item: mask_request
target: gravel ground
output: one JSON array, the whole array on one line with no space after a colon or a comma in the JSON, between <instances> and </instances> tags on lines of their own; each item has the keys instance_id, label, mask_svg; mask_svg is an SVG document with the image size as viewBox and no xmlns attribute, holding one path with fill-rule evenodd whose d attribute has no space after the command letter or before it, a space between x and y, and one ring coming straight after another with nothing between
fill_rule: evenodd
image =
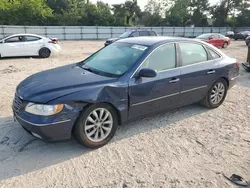
<instances>
[{"instance_id":1,"label":"gravel ground","mask_svg":"<svg viewBox=\"0 0 250 188\"><path fill-rule=\"evenodd\" d=\"M250 74L242 70L238 83L229 93L224 104L216 110L208 110L198 105L192 105L124 125L119 128L112 142L102 148L95 150L89 150L77 144L74 140L66 142L54 143L46 143L32 137L23 130L18 123L13 122L11 110L11 104L15 89L18 83L30 75L43 70L79 61L103 46L103 41L68 41L61 43L63 50L59 55L47 59L31 58L13 58L0 60L0 91L0 176L0 188L26 187L68 187L72 188L85 187L119 187L123 188L150 187L200 187L219 187L228 188L234 186L224 178L222 174L230 175L234 173L241 175L246 179L250 180ZM236 58L241 62L245 61L247 49L243 41L234 42L224 52L230 56Z\"/></svg>"}]
</instances>

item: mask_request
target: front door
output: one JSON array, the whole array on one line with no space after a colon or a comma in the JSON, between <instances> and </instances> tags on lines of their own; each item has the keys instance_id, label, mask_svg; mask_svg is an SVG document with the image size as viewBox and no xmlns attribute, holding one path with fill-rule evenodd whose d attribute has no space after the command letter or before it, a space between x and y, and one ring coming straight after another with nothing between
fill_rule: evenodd
<instances>
[{"instance_id":1,"label":"front door","mask_svg":"<svg viewBox=\"0 0 250 188\"><path fill-rule=\"evenodd\" d=\"M181 91L180 98L183 105L192 103L197 102L204 98L209 88L216 78L217 63L211 59L204 47L200 44L193 43L189 42L179 43L181 66L182 64L181 71Z\"/></svg>"},{"instance_id":2,"label":"front door","mask_svg":"<svg viewBox=\"0 0 250 188\"><path fill-rule=\"evenodd\" d=\"M220 45L219 38L218 40L218 35L216 34L212 34L214 35L211 35L209 42L211 44L217 47Z\"/></svg>"},{"instance_id":3,"label":"front door","mask_svg":"<svg viewBox=\"0 0 250 188\"><path fill-rule=\"evenodd\" d=\"M21 56L25 55L24 52L25 54L24 47L24 37L22 36L17 36L9 38L4 41L3 46L2 56L8 57L13 56Z\"/></svg>"},{"instance_id":4,"label":"front door","mask_svg":"<svg viewBox=\"0 0 250 188\"><path fill-rule=\"evenodd\" d=\"M140 69L145 68L149 68L153 69L157 71L157 76L154 78L140 78L132 77L129 81L129 96L130 100L129 105L129 119L131 119L148 114L165 109L173 108L179 104L180 80L180 68L176 67L177 63L176 53L176 49L175 44L164 44L151 53L147 59L143 63Z\"/></svg>"}]
</instances>

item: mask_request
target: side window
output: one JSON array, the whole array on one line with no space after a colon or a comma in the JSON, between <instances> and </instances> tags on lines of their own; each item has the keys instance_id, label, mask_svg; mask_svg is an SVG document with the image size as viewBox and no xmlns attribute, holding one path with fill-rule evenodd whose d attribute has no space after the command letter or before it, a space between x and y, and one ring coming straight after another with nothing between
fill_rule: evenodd
<instances>
[{"instance_id":1,"label":"side window","mask_svg":"<svg viewBox=\"0 0 250 188\"><path fill-rule=\"evenodd\" d=\"M16 37L12 37L6 40L5 39L5 43L9 43L20 42L24 42L24 37L22 36L18 36Z\"/></svg>"},{"instance_id":2,"label":"side window","mask_svg":"<svg viewBox=\"0 0 250 188\"><path fill-rule=\"evenodd\" d=\"M27 42L40 40L40 38L39 37L29 36L24 37L27 39L24 41L28 41Z\"/></svg>"},{"instance_id":3,"label":"side window","mask_svg":"<svg viewBox=\"0 0 250 188\"><path fill-rule=\"evenodd\" d=\"M132 33L131 36L136 37L140 36L139 35L139 32L136 31Z\"/></svg>"},{"instance_id":4,"label":"side window","mask_svg":"<svg viewBox=\"0 0 250 188\"><path fill-rule=\"evenodd\" d=\"M182 66L190 65L193 64L205 61L209 60L208 59L207 53L202 45L191 43L181 43L179 44L180 48L181 55L182 61Z\"/></svg>"},{"instance_id":5,"label":"side window","mask_svg":"<svg viewBox=\"0 0 250 188\"><path fill-rule=\"evenodd\" d=\"M220 58L220 55L219 55L215 52L212 50L208 48L207 48L213 59L217 59Z\"/></svg>"},{"instance_id":6,"label":"side window","mask_svg":"<svg viewBox=\"0 0 250 188\"><path fill-rule=\"evenodd\" d=\"M149 35L148 31L141 31L139 32L140 36L149 36Z\"/></svg>"},{"instance_id":7,"label":"side window","mask_svg":"<svg viewBox=\"0 0 250 188\"><path fill-rule=\"evenodd\" d=\"M176 54L175 45L173 44L167 44L158 48L153 52L150 55L144 62L144 63L142 66L142 68L150 68L155 70L159 72L160 71L162 71L174 68L176 67Z\"/></svg>"},{"instance_id":8,"label":"side window","mask_svg":"<svg viewBox=\"0 0 250 188\"><path fill-rule=\"evenodd\" d=\"M218 35L212 35L211 38L214 39L218 39L219 38Z\"/></svg>"},{"instance_id":9,"label":"side window","mask_svg":"<svg viewBox=\"0 0 250 188\"><path fill-rule=\"evenodd\" d=\"M156 33L153 31L149 31L150 36L156 36Z\"/></svg>"}]
</instances>

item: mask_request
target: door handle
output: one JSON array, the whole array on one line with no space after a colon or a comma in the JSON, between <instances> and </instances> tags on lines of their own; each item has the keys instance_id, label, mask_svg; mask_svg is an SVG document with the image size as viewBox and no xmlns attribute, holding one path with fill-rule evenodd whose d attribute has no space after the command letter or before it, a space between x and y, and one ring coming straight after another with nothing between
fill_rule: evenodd
<instances>
[{"instance_id":1,"label":"door handle","mask_svg":"<svg viewBox=\"0 0 250 188\"><path fill-rule=\"evenodd\" d=\"M213 70L211 70L206 73L208 74L213 74L217 71Z\"/></svg>"},{"instance_id":2,"label":"door handle","mask_svg":"<svg viewBox=\"0 0 250 188\"><path fill-rule=\"evenodd\" d=\"M180 81L180 79L178 78L173 78L168 82L171 83L175 83Z\"/></svg>"}]
</instances>

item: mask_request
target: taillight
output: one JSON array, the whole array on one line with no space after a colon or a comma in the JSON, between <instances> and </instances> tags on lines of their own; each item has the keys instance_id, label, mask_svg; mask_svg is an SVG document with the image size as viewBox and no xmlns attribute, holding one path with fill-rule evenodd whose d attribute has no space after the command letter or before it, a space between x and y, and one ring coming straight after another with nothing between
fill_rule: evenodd
<instances>
[{"instance_id":1,"label":"taillight","mask_svg":"<svg viewBox=\"0 0 250 188\"><path fill-rule=\"evenodd\" d=\"M51 40L53 41L49 41L49 43L57 44L57 41L55 40Z\"/></svg>"},{"instance_id":2,"label":"taillight","mask_svg":"<svg viewBox=\"0 0 250 188\"><path fill-rule=\"evenodd\" d=\"M240 62L236 62L236 63L238 67L239 69L241 65L241 63Z\"/></svg>"}]
</instances>

